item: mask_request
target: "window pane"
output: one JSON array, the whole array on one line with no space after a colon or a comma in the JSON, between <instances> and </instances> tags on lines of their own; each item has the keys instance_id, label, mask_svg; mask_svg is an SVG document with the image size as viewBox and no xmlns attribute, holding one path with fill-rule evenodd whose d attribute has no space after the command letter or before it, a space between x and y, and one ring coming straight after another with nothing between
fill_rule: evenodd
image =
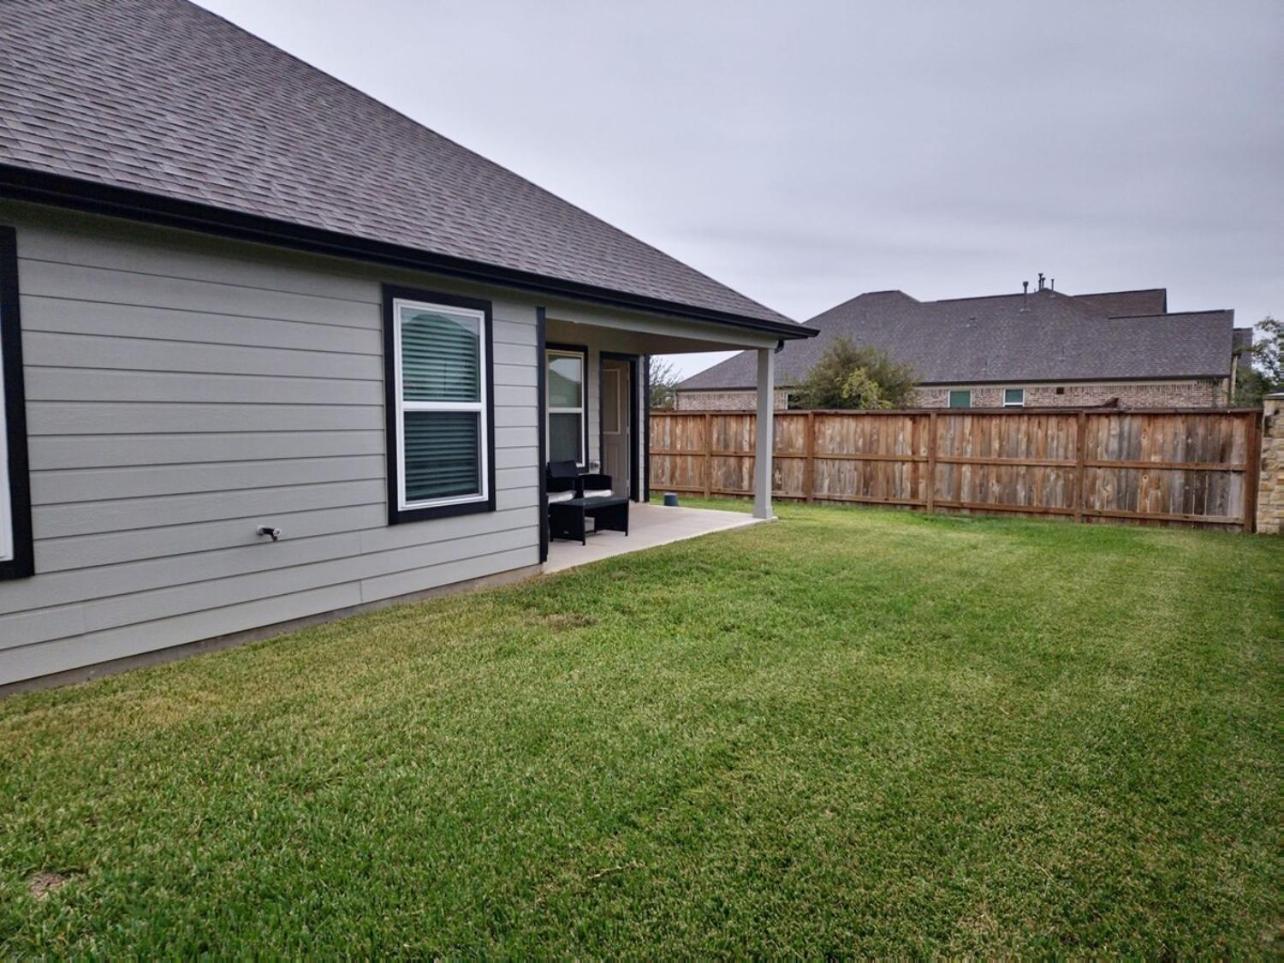
<instances>
[{"instance_id":1,"label":"window pane","mask_svg":"<svg viewBox=\"0 0 1284 963\"><path fill-rule=\"evenodd\" d=\"M1004 403L1008 405L1022 405L1024 400L1024 389L1005 389L1004 396Z\"/></svg>"},{"instance_id":2,"label":"window pane","mask_svg":"<svg viewBox=\"0 0 1284 963\"><path fill-rule=\"evenodd\" d=\"M949 394L949 407L954 408L970 408L971 402L971 395L970 390L951 390Z\"/></svg>"},{"instance_id":3,"label":"window pane","mask_svg":"<svg viewBox=\"0 0 1284 963\"><path fill-rule=\"evenodd\" d=\"M405 413L404 434L405 496L407 503L481 493L480 416L478 412L437 412L413 411Z\"/></svg>"},{"instance_id":4,"label":"window pane","mask_svg":"<svg viewBox=\"0 0 1284 963\"><path fill-rule=\"evenodd\" d=\"M437 309L427 309L402 306L401 311L401 339L403 400L448 402L453 401L480 402L480 326L477 318Z\"/></svg>"},{"instance_id":5,"label":"window pane","mask_svg":"<svg viewBox=\"0 0 1284 963\"><path fill-rule=\"evenodd\" d=\"M577 408L582 407L583 361L581 356L550 356L548 363L548 407L564 407Z\"/></svg>"},{"instance_id":6,"label":"window pane","mask_svg":"<svg viewBox=\"0 0 1284 963\"><path fill-rule=\"evenodd\" d=\"M550 461L559 461L572 460L582 464L581 446L583 437L581 415L577 413L549 413L549 450L548 455Z\"/></svg>"}]
</instances>

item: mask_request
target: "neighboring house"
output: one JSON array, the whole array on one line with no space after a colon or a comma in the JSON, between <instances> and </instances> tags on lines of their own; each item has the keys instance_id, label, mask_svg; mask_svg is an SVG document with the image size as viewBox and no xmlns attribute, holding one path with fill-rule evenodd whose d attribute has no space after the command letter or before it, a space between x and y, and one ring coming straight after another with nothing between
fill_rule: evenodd
<instances>
[{"instance_id":1,"label":"neighboring house","mask_svg":"<svg viewBox=\"0 0 1284 963\"><path fill-rule=\"evenodd\" d=\"M815 340L788 343L777 359L775 408L787 408L789 389L800 383L836 337L845 337L858 345L871 345L913 368L920 381L913 403L919 407L1083 406L1117 404L1126 407L1202 407L1226 405L1233 389L1239 349L1251 344L1251 329L1235 329L1233 310L1168 313L1165 288L1070 296L1043 286L1041 279L1037 290L1027 293L921 302L900 291L867 292L805 322L820 333ZM753 408L754 359L739 354L685 380L677 386L677 407L682 410L729 410Z\"/></svg>"},{"instance_id":2,"label":"neighboring house","mask_svg":"<svg viewBox=\"0 0 1284 963\"><path fill-rule=\"evenodd\" d=\"M0 334L5 400L0 417L0 685L505 574L537 571L547 549L543 485L546 459L602 462L635 501L645 496L646 357L651 353L756 349L765 398L770 397L773 351L781 341L814 334L193 4L172 0L117 0L109 4L11 0L1 5L0 112ZM612 445L600 417L604 385L611 385ZM770 513L769 492L759 492L757 512Z\"/></svg>"}]
</instances>

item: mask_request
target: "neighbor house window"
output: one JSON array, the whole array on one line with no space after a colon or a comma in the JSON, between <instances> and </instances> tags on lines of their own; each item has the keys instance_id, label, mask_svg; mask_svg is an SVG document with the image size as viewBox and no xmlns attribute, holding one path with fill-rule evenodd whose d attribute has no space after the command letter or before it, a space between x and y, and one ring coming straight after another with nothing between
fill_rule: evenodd
<instances>
[{"instance_id":1,"label":"neighbor house window","mask_svg":"<svg viewBox=\"0 0 1284 963\"><path fill-rule=\"evenodd\" d=\"M389 287L385 289L385 338L389 368L389 475L390 521L397 522L493 509L490 329L490 302Z\"/></svg>"},{"instance_id":2,"label":"neighbor house window","mask_svg":"<svg viewBox=\"0 0 1284 963\"><path fill-rule=\"evenodd\" d=\"M950 408L971 408L971 391L968 389L949 390L949 399L948 403Z\"/></svg>"},{"instance_id":3,"label":"neighbor house window","mask_svg":"<svg viewBox=\"0 0 1284 963\"><path fill-rule=\"evenodd\" d=\"M12 228L0 228L0 579L29 576L34 572L33 561L26 439L17 272L16 235Z\"/></svg>"},{"instance_id":4,"label":"neighbor house window","mask_svg":"<svg viewBox=\"0 0 1284 963\"><path fill-rule=\"evenodd\" d=\"M551 348L546 351L546 370L547 410L546 438L549 461L574 461L581 466L586 465L586 398L585 381L587 366L587 353L585 349L563 348Z\"/></svg>"},{"instance_id":5,"label":"neighbor house window","mask_svg":"<svg viewBox=\"0 0 1284 963\"><path fill-rule=\"evenodd\" d=\"M1006 388L1004 391L1003 403L1004 407L1020 407L1024 406L1025 398L1025 390L1022 388Z\"/></svg>"}]
</instances>

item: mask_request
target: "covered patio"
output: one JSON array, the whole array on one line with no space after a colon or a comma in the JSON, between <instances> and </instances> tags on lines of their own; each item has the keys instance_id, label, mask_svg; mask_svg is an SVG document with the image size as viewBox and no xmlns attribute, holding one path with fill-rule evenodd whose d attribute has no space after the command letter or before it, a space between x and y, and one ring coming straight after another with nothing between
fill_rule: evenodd
<instances>
[{"instance_id":1,"label":"covered patio","mask_svg":"<svg viewBox=\"0 0 1284 963\"><path fill-rule=\"evenodd\" d=\"M543 567L544 573L553 573L619 555L651 548L708 534L753 525L764 520L747 513L640 503L631 506L629 534L607 531L589 536L585 546L573 541L555 540L550 543L548 557Z\"/></svg>"},{"instance_id":2,"label":"covered patio","mask_svg":"<svg viewBox=\"0 0 1284 963\"><path fill-rule=\"evenodd\" d=\"M542 320L539 423L542 431L541 462L557 466L557 491L550 493L548 479L541 479L543 529L541 558L545 571L557 571L591 561L772 518L772 425L774 356L785 338L806 337L815 332L789 324L764 325L673 318L622 311L607 314L568 303L548 307ZM757 352L758 433L755 442L753 514L649 505L649 356L748 349ZM551 538L547 503L567 498L563 481L567 472L593 477L596 496L628 500L630 535L607 530L588 538L587 544Z\"/></svg>"}]
</instances>

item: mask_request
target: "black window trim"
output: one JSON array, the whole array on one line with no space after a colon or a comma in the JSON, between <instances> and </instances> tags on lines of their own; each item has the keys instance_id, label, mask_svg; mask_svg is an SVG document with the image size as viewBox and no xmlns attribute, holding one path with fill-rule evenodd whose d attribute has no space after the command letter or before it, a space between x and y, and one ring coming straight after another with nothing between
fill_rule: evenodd
<instances>
[{"instance_id":1,"label":"black window trim","mask_svg":"<svg viewBox=\"0 0 1284 963\"><path fill-rule=\"evenodd\" d=\"M9 498L13 559L0 560L0 580L31 577L35 572L27 434L18 275L17 236L14 227L0 226L0 352L3 356L4 412L9 490L0 495Z\"/></svg>"},{"instance_id":2,"label":"black window trim","mask_svg":"<svg viewBox=\"0 0 1284 963\"><path fill-rule=\"evenodd\" d=\"M385 443L386 447L388 524L393 525L470 514L494 512L496 508L495 467L493 308L491 301L430 290L387 284L382 284L383 313L385 406ZM398 400L396 396L395 347L396 327L393 304L400 299L480 311L484 314L485 380L486 437L483 441L487 452L487 498L471 502L406 509L400 508L398 485L400 452L398 448Z\"/></svg>"}]
</instances>

